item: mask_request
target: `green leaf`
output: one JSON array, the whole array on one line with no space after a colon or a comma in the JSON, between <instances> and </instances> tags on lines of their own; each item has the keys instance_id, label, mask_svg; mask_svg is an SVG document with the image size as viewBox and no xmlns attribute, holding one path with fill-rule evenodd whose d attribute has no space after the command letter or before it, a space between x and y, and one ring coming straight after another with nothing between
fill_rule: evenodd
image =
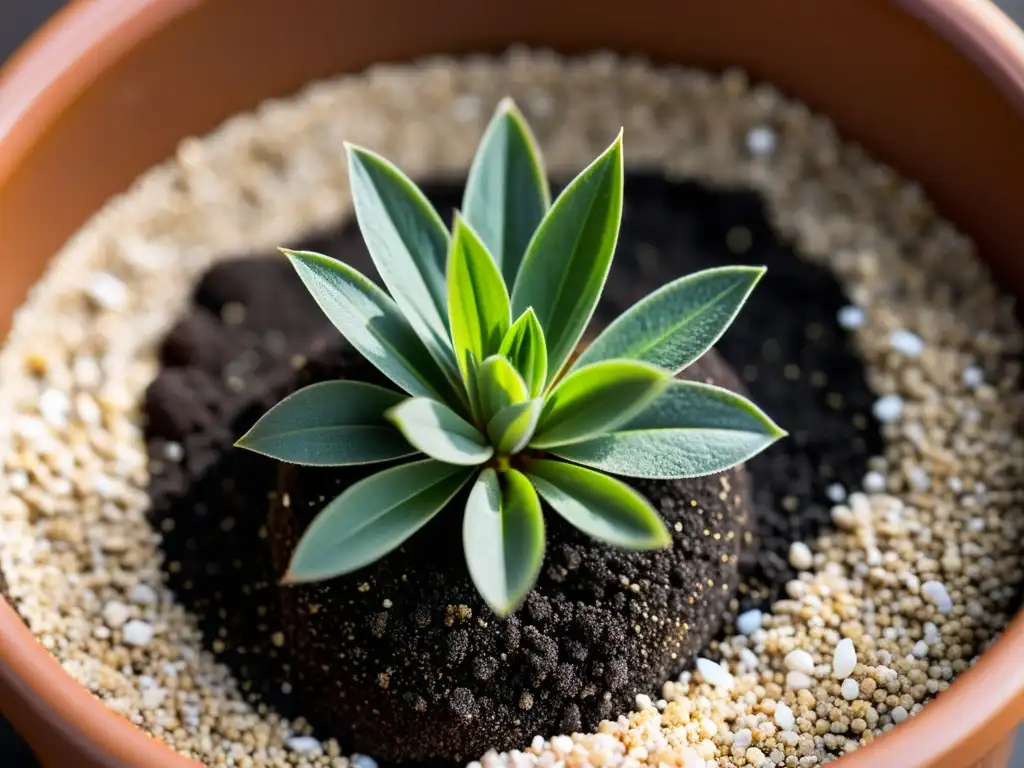
<instances>
[{"instance_id":1,"label":"green leaf","mask_svg":"<svg viewBox=\"0 0 1024 768\"><path fill-rule=\"evenodd\" d=\"M280 249L289 259L308 290L327 317L351 344L386 376L411 395L439 397L452 404L461 402L448 378L426 348L394 301L382 290L358 271L339 261L318 253Z\"/></svg>"},{"instance_id":2,"label":"green leaf","mask_svg":"<svg viewBox=\"0 0 1024 768\"><path fill-rule=\"evenodd\" d=\"M545 546L543 514L537 494L527 478L515 469L503 473L503 489L495 470L487 469L482 472L470 493L465 512L463 528L464 551L470 576L481 595L493 611L500 616L508 615L518 607L535 583L542 565Z\"/></svg>"},{"instance_id":3,"label":"green leaf","mask_svg":"<svg viewBox=\"0 0 1024 768\"><path fill-rule=\"evenodd\" d=\"M499 105L479 145L468 175L462 206L467 220L478 231L504 276L505 285L513 285L526 248L550 204L550 193L539 148L524 118L510 98L505 98Z\"/></svg>"},{"instance_id":4,"label":"green leaf","mask_svg":"<svg viewBox=\"0 0 1024 768\"><path fill-rule=\"evenodd\" d=\"M353 209L370 255L391 295L432 355L444 366L453 363L447 325L447 292L445 276L449 242L448 233L441 218L419 188L398 168L380 155L346 142Z\"/></svg>"},{"instance_id":5,"label":"green leaf","mask_svg":"<svg viewBox=\"0 0 1024 768\"><path fill-rule=\"evenodd\" d=\"M286 462L315 466L339 466L374 463L409 456L417 451L384 418L384 413L404 399L401 394L359 381L338 380L320 382L300 389L283 399L263 415L250 430L236 442L236 446Z\"/></svg>"},{"instance_id":6,"label":"green leaf","mask_svg":"<svg viewBox=\"0 0 1024 768\"><path fill-rule=\"evenodd\" d=\"M649 405L668 385L670 378L668 373L652 365L631 360L613 360L600 362L574 372L561 381L548 396L535 435L530 444L533 448L550 448L586 439L604 433L624 423Z\"/></svg>"},{"instance_id":7,"label":"green leaf","mask_svg":"<svg viewBox=\"0 0 1024 768\"><path fill-rule=\"evenodd\" d=\"M541 496L559 514L571 524L596 539L624 548L641 550L668 547L672 540L664 523L650 503L640 494L620 481L589 469L551 460L536 459L527 462L525 472Z\"/></svg>"},{"instance_id":8,"label":"green leaf","mask_svg":"<svg viewBox=\"0 0 1024 768\"><path fill-rule=\"evenodd\" d=\"M414 447L433 458L451 464L471 466L483 463L493 455L493 449L478 430L445 405L429 398L410 398L386 412L386 418L391 421Z\"/></svg>"},{"instance_id":9,"label":"green leaf","mask_svg":"<svg viewBox=\"0 0 1024 768\"><path fill-rule=\"evenodd\" d=\"M511 405L525 401L529 398L529 392L522 378L505 357L498 355L491 355L477 368L477 380L480 412L484 424L488 423L496 414Z\"/></svg>"},{"instance_id":10,"label":"green leaf","mask_svg":"<svg viewBox=\"0 0 1024 768\"><path fill-rule=\"evenodd\" d=\"M456 213L448 265L448 307L451 336L456 356L464 381L471 382L471 366L497 351L509 327L511 319L509 299L501 274L486 248L471 227Z\"/></svg>"},{"instance_id":11,"label":"green leaf","mask_svg":"<svg viewBox=\"0 0 1024 768\"><path fill-rule=\"evenodd\" d=\"M714 345L731 324L765 271L762 267L728 266L704 270L669 283L641 300L620 316L593 341L576 361L574 369L606 359L624 358L644 361L676 373L695 361Z\"/></svg>"},{"instance_id":12,"label":"green leaf","mask_svg":"<svg viewBox=\"0 0 1024 768\"><path fill-rule=\"evenodd\" d=\"M624 476L663 479L694 477L723 471L752 457L786 434L759 409L744 397L715 386L686 381L673 381L669 388L648 408L617 431L582 442L553 449L562 458Z\"/></svg>"},{"instance_id":13,"label":"green leaf","mask_svg":"<svg viewBox=\"0 0 1024 768\"><path fill-rule=\"evenodd\" d=\"M328 504L317 516L303 534L294 552L283 582L289 584L319 581L349 573L374 562L399 546L428 522L447 505L474 473L474 469L446 464L428 459L391 468L357 482Z\"/></svg>"},{"instance_id":14,"label":"green leaf","mask_svg":"<svg viewBox=\"0 0 1024 768\"><path fill-rule=\"evenodd\" d=\"M547 370L547 350L543 331L531 306L516 321L508 331L499 348L499 354L507 358L526 383L531 397L538 397L543 391L546 384Z\"/></svg>"},{"instance_id":15,"label":"green leaf","mask_svg":"<svg viewBox=\"0 0 1024 768\"><path fill-rule=\"evenodd\" d=\"M498 453L508 455L518 453L527 446L534 432L545 402L540 397L508 406L497 413L489 422L487 426L488 436Z\"/></svg>"},{"instance_id":16,"label":"green leaf","mask_svg":"<svg viewBox=\"0 0 1024 768\"><path fill-rule=\"evenodd\" d=\"M543 329L548 349L547 381L553 381L573 352L595 309L610 267L618 235L622 211L623 181L622 133L613 144L566 187L546 214L529 245L512 292L513 313L519 315L532 305Z\"/></svg>"}]
</instances>

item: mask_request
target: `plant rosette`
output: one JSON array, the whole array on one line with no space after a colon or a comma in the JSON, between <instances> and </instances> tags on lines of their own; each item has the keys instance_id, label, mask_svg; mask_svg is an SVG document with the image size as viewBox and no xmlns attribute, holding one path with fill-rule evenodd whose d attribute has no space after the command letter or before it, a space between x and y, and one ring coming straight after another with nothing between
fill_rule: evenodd
<instances>
[{"instance_id":1,"label":"plant rosette","mask_svg":"<svg viewBox=\"0 0 1024 768\"><path fill-rule=\"evenodd\" d=\"M402 391L353 380L322 381L297 390L267 411L236 445L296 465L340 467L408 459L352 484L318 513L295 547L284 583L320 582L364 568L403 544L469 486L462 527L466 564L473 583L488 606L501 617L515 611L536 582L545 556L544 504L582 532L602 542L634 551L672 546L668 530L651 502L619 478L686 479L721 472L749 459L786 434L744 396L716 386L674 378L708 351L728 328L764 272L764 268L737 266L709 269L673 281L634 304L579 353L579 345L597 305L612 262L623 210L622 134L552 201L541 156L529 127L510 99L501 102L473 159L462 204L450 231L418 187L394 165L369 150L346 144L354 209L361 233L389 294L352 267L322 254L282 249L318 305L351 345Z\"/></svg>"}]
</instances>

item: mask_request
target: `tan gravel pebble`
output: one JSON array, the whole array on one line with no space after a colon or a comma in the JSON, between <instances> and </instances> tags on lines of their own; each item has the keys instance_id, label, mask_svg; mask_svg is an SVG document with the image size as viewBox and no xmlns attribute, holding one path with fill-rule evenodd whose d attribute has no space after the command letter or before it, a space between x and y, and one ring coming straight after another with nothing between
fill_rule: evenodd
<instances>
[{"instance_id":1,"label":"tan gravel pebble","mask_svg":"<svg viewBox=\"0 0 1024 768\"><path fill-rule=\"evenodd\" d=\"M852 302L840 315L864 359L887 446L858 488L832 490L836 528L795 553L801 572L773 609L705 652L731 680L717 685L688 671L639 701L656 703L602 724L596 733L539 738L522 752L483 755L474 768L505 766L727 768L818 765L865 744L916 712L969 666L1005 626L1022 580L1024 434L1019 380L1022 339L1012 301L1001 295L966 238L936 213L920 188L840 139L830 122L733 70L719 76L600 54L566 62L553 54L517 52L499 59L433 60L417 68L377 67L364 76L330 80L231 120L210 136L183 141L176 154L106 206L66 246L23 308L0 358L0 428L5 434L0 560L14 602L32 630L72 675L113 709L204 765L347 767L337 743L247 703L227 670L203 650L196 624L162 585L157 534L145 522L147 464L137 402L155 372L155 345L183 306L195 277L221 254L271 247L335 222L349 210L343 139L381 151L414 176L463 172L494 104L509 92L529 116L554 173L581 168L625 125L626 157L635 166L659 164L669 175L751 186L762 192L777 226L811 259L839 275ZM853 644L857 664L842 684L827 671L841 638ZM806 651L812 663L792 670L784 661L793 650ZM352 764L372 768L372 759L353 756Z\"/></svg>"}]
</instances>

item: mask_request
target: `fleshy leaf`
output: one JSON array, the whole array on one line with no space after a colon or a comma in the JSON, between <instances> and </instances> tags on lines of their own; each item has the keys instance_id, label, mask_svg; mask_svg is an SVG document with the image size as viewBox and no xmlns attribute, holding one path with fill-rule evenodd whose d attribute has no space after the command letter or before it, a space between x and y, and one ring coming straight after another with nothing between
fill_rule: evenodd
<instances>
[{"instance_id":1,"label":"fleshy leaf","mask_svg":"<svg viewBox=\"0 0 1024 768\"><path fill-rule=\"evenodd\" d=\"M393 391L359 381L337 380L317 383L304 387L284 398L263 415L249 431L236 442L236 446L286 462L314 466L339 466L365 464L391 460L410 455L417 452L385 418L385 412L402 401L404 396Z\"/></svg>"},{"instance_id":2,"label":"fleshy leaf","mask_svg":"<svg viewBox=\"0 0 1024 768\"><path fill-rule=\"evenodd\" d=\"M501 275L496 264L477 235L461 216L456 214L448 266L448 310L452 341L459 366L465 381L470 382L472 365L497 352L511 322L509 298Z\"/></svg>"},{"instance_id":3,"label":"fleshy leaf","mask_svg":"<svg viewBox=\"0 0 1024 768\"><path fill-rule=\"evenodd\" d=\"M412 395L436 397L453 404L461 402L448 378L426 348L394 301L382 290L354 268L327 256L313 252L282 249L322 311L349 342L378 369L400 387Z\"/></svg>"},{"instance_id":4,"label":"fleshy leaf","mask_svg":"<svg viewBox=\"0 0 1024 768\"><path fill-rule=\"evenodd\" d=\"M283 581L291 584L324 580L349 573L374 562L399 546L429 521L446 506L476 470L427 459L390 468L357 482L328 504L316 517L301 537Z\"/></svg>"},{"instance_id":5,"label":"fleshy leaf","mask_svg":"<svg viewBox=\"0 0 1024 768\"><path fill-rule=\"evenodd\" d=\"M766 269L759 267L728 266L709 269L675 280L640 300L608 326L586 349L574 364L574 369L606 359L623 358L641 360L676 373L695 361L714 345L731 324Z\"/></svg>"},{"instance_id":6,"label":"fleshy leaf","mask_svg":"<svg viewBox=\"0 0 1024 768\"><path fill-rule=\"evenodd\" d=\"M544 333L531 306L524 312L509 329L499 348L499 354L507 358L526 383L531 397L538 397L545 389L547 373L547 352Z\"/></svg>"},{"instance_id":7,"label":"fleshy leaf","mask_svg":"<svg viewBox=\"0 0 1024 768\"><path fill-rule=\"evenodd\" d=\"M526 248L550 204L550 193L539 148L524 118L510 98L505 98L499 105L479 145L468 175L462 206L466 219L479 233L503 275L506 286L513 285Z\"/></svg>"},{"instance_id":8,"label":"fleshy leaf","mask_svg":"<svg viewBox=\"0 0 1024 768\"><path fill-rule=\"evenodd\" d=\"M671 538L664 523L650 503L639 493L620 481L589 469L553 460L535 459L526 463L525 471L541 496L553 509L571 524L592 537L620 547L639 550L665 547L671 545Z\"/></svg>"},{"instance_id":9,"label":"fleshy leaf","mask_svg":"<svg viewBox=\"0 0 1024 768\"><path fill-rule=\"evenodd\" d=\"M550 448L586 439L606 432L622 424L651 404L670 382L668 373L652 365L630 360L610 360L582 368L563 379L547 397L531 447Z\"/></svg>"},{"instance_id":10,"label":"fleshy leaf","mask_svg":"<svg viewBox=\"0 0 1024 768\"><path fill-rule=\"evenodd\" d=\"M543 408L543 399L537 398L508 406L497 413L488 423L487 428L488 436L498 453L509 455L517 453L525 448L533 435Z\"/></svg>"},{"instance_id":11,"label":"fleshy leaf","mask_svg":"<svg viewBox=\"0 0 1024 768\"><path fill-rule=\"evenodd\" d=\"M500 616L508 615L519 606L534 584L542 566L545 546L543 517L540 502L532 485L523 474L515 470L504 472L501 483L494 469L487 469L482 472L469 495L463 523L463 540L468 569L473 583L492 610Z\"/></svg>"},{"instance_id":12,"label":"fleshy leaf","mask_svg":"<svg viewBox=\"0 0 1024 768\"><path fill-rule=\"evenodd\" d=\"M551 451L563 458L618 475L658 479L694 477L720 472L749 459L787 434L746 398L715 386L686 381L673 381L669 388L648 408L618 430L589 440L556 448Z\"/></svg>"},{"instance_id":13,"label":"fleshy leaf","mask_svg":"<svg viewBox=\"0 0 1024 768\"><path fill-rule=\"evenodd\" d=\"M498 355L492 355L481 364L477 371L477 381L480 411L485 425L498 413L509 406L527 400L529 393L525 383L519 374L505 357Z\"/></svg>"},{"instance_id":14,"label":"fleshy leaf","mask_svg":"<svg viewBox=\"0 0 1024 768\"><path fill-rule=\"evenodd\" d=\"M479 431L444 404L429 398L409 398L388 411L386 416L398 429L410 444L432 458L451 464L470 466L482 464L493 455L493 449Z\"/></svg>"},{"instance_id":15,"label":"fleshy leaf","mask_svg":"<svg viewBox=\"0 0 1024 768\"><path fill-rule=\"evenodd\" d=\"M432 355L444 367L454 362L448 332L446 269L449 245L448 233L441 218L419 188L394 164L370 150L346 143L352 200L357 221L370 255L386 287Z\"/></svg>"},{"instance_id":16,"label":"fleshy leaf","mask_svg":"<svg viewBox=\"0 0 1024 768\"><path fill-rule=\"evenodd\" d=\"M543 329L548 351L547 382L553 381L574 350L595 309L609 271L619 231L622 212L623 177L622 138L621 133L614 143L568 185L555 201L540 224L526 252L512 292L512 311L517 316L532 306Z\"/></svg>"}]
</instances>

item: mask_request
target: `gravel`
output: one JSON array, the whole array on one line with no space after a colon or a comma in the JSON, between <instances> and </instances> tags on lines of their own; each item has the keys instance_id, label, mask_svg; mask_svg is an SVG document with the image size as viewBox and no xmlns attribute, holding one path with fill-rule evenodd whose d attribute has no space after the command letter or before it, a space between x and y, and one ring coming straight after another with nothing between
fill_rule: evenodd
<instances>
[{"instance_id":1,"label":"gravel","mask_svg":"<svg viewBox=\"0 0 1024 768\"><path fill-rule=\"evenodd\" d=\"M268 248L335 223L350 210L342 140L359 142L382 152L415 176L463 173L494 103L510 92L530 118L554 173L585 166L624 123L628 163L662 165L668 174L760 189L780 229L809 259L833 269L860 313L846 317L881 403L885 450L869 463L879 481L834 503L836 529L806 543L815 556L751 633L725 637L705 651L728 667L701 658L699 677L688 672L662 686L659 704L603 723L596 733L539 739L520 752L480 756L479 768L564 765L811 766L858 748L922 710L998 636L1018 604L1022 567L1024 445L1020 385L1022 338L1011 300L1001 294L966 237L937 215L920 188L840 139L830 122L733 70L720 76L599 54L576 60L518 50L500 59L432 60L415 69L382 65L365 76L328 81L234 119L206 138L183 141L175 156L107 205L63 249L18 315L0 361L5 496L0 507L0 563L13 602L46 649L113 710L203 764L345 768L350 762L332 739L318 739L321 750L292 751L288 741L312 735L303 719L289 721L249 703L225 668L203 652L196 624L162 584L158 538L146 521L144 491L149 471L136 404L156 370L155 344L183 306L194 279L222 254ZM817 678L783 662L796 649L825 664L846 637L858 656L851 678ZM115 600L132 613L120 629L107 626L103 610ZM793 713L793 730L780 730L773 719L781 702ZM920 343L893 342L894 332L911 329ZM927 658L912 652L923 639Z\"/></svg>"}]
</instances>

